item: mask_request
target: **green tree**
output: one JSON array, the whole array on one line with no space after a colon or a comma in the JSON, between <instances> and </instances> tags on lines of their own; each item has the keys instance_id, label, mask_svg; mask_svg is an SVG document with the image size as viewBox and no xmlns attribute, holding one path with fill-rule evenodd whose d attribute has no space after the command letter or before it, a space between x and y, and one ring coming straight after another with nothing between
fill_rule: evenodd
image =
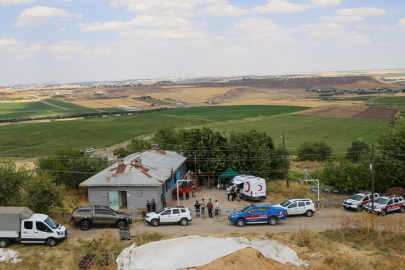
<instances>
[{"instance_id":1,"label":"green tree","mask_svg":"<svg viewBox=\"0 0 405 270\"><path fill-rule=\"evenodd\" d=\"M268 136L265 132L259 132L251 129L250 131L238 132L231 131L229 137L228 155L229 165L242 173L249 174L274 179L283 177L285 169L283 156L283 152L281 149L275 150L272 138Z\"/></svg>"},{"instance_id":2,"label":"green tree","mask_svg":"<svg viewBox=\"0 0 405 270\"><path fill-rule=\"evenodd\" d=\"M124 158L132 153L130 152L132 151L130 151L123 147L119 147L121 148L118 148L113 151L113 155L117 158Z\"/></svg>"},{"instance_id":3,"label":"green tree","mask_svg":"<svg viewBox=\"0 0 405 270\"><path fill-rule=\"evenodd\" d=\"M30 178L32 173L28 172L25 166L18 168L14 162L10 160L2 160L0 163L0 205L9 206L19 206L21 202L21 189L25 182Z\"/></svg>"},{"instance_id":4,"label":"green tree","mask_svg":"<svg viewBox=\"0 0 405 270\"><path fill-rule=\"evenodd\" d=\"M391 187L400 187L405 188L405 154L405 124L401 121L397 121L395 131L388 125L377 133L377 140L378 144L376 147L378 150L376 156L376 164L375 169L376 173L375 178L375 184L378 189L384 192Z\"/></svg>"},{"instance_id":5,"label":"green tree","mask_svg":"<svg viewBox=\"0 0 405 270\"><path fill-rule=\"evenodd\" d=\"M298 161L307 161L305 160L314 161L324 161L330 156L332 152L332 148L331 147L328 143L323 140L318 140L314 141L305 141L300 143L296 150L297 160Z\"/></svg>"},{"instance_id":6,"label":"green tree","mask_svg":"<svg viewBox=\"0 0 405 270\"><path fill-rule=\"evenodd\" d=\"M62 195L64 190L63 186L55 184L48 174L44 173L39 175L34 176L28 181L26 181L23 187L21 205L29 208L36 213L41 213L48 214L52 207L63 207L63 197Z\"/></svg>"},{"instance_id":7,"label":"green tree","mask_svg":"<svg viewBox=\"0 0 405 270\"><path fill-rule=\"evenodd\" d=\"M154 142L159 144L159 148L161 149L168 150L176 149L177 147L180 143L181 135L181 131L177 131L175 125L173 124L171 125L167 125L163 127L158 127L154 135L151 140Z\"/></svg>"},{"instance_id":8,"label":"green tree","mask_svg":"<svg viewBox=\"0 0 405 270\"><path fill-rule=\"evenodd\" d=\"M126 149L129 151L129 154L133 154L134 153L143 151L151 149L151 142L150 140L146 140L140 139L142 140L136 139L132 139L130 144L128 145Z\"/></svg>"},{"instance_id":9,"label":"green tree","mask_svg":"<svg viewBox=\"0 0 405 270\"><path fill-rule=\"evenodd\" d=\"M359 161L360 157L365 154L369 153L370 148L368 144L365 142L358 140L357 141L353 141L351 147L350 146L347 150L346 159L348 159L356 162Z\"/></svg>"},{"instance_id":10,"label":"green tree","mask_svg":"<svg viewBox=\"0 0 405 270\"><path fill-rule=\"evenodd\" d=\"M196 153L197 161L197 169L202 171L205 174L216 173L224 170L227 146L227 139L223 137L220 133L214 132L210 129L206 127L199 129L195 128L188 130L181 131L181 145L179 151L183 153L188 159L188 166L194 168L194 156Z\"/></svg>"}]
</instances>

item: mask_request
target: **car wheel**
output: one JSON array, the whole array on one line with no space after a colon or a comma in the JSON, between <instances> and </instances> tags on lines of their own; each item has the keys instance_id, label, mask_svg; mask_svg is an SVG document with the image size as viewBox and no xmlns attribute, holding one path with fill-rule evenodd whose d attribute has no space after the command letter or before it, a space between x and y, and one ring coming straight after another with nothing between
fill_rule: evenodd
<instances>
[{"instance_id":1,"label":"car wheel","mask_svg":"<svg viewBox=\"0 0 405 270\"><path fill-rule=\"evenodd\" d=\"M90 229L90 223L88 221L84 221L80 223L80 228L81 230L86 231Z\"/></svg>"},{"instance_id":2,"label":"car wheel","mask_svg":"<svg viewBox=\"0 0 405 270\"><path fill-rule=\"evenodd\" d=\"M116 223L116 227L120 229L124 228L125 226L126 228L126 222L124 220L120 220Z\"/></svg>"},{"instance_id":3,"label":"car wheel","mask_svg":"<svg viewBox=\"0 0 405 270\"><path fill-rule=\"evenodd\" d=\"M387 213L386 209L383 209L381 212L381 216L385 216Z\"/></svg>"},{"instance_id":4,"label":"car wheel","mask_svg":"<svg viewBox=\"0 0 405 270\"><path fill-rule=\"evenodd\" d=\"M307 218L308 217L312 217L313 215L313 211L312 210L308 210L306 213Z\"/></svg>"},{"instance_id":5,"label":"car wheel","mask_svg":"<svg viewBox=\"0 0 405 270\"><path fill-rule=\"evenodd\" d=\"M403 206L402 206L399 211L400 213L404 213L405 211L405 207Z\"/></svg>"},{"instance_id":6,"label":"car wheel","mask_svg":"<svg viewBox=\"0 0 405 270\"><path fill-rule=\"evenodd\" d=\"M363 207L362 206L358 206L357 208L357 212L361 212L363 209Z\"/></svg>"},{"instance_id":7,"label":"car wheel","mask_svg":"<svg viewBox=\"0 0 405 270\"><path fill-rule=\"evenodd\" d=\"M48 238L47 244L49 247L53 247L57 245L57 243L56 239L52 238L50 238L49 240Z\"/></svg>"},{"instance_id":8,"label":"car wheel","mask_svg":"<svg viewBox=\"0 0 405 270\"><path fill-rule=\"evenodd\" d=\"M183 218L182 220L181 218L180 225L185 226L189 225L188 224L188 220L185 218Z\"/></svg>"},{"instance_id":9,"label":"car wheel","mask_svg":"<svg viewBox=\"0 0 405 270\"><path fill-rule=\"evenodd\" d=\"M274 226L276 225L278 220L277 219L276 217L270 217L270 219L268 221L269 225Z\"/></svg>"},{"instance_id":10,"label":"car wheel","mask_svg":"<svg viewBox=\"0 0 405 270\"><path fill-rule=\"evenodd\" d=\"M245 221L243 219L239 219L236 221L236 225L239 227L243 227L245 225Z\"/></svg>"},{"instance_id":11,"label":"car wheel","mask_svg":"<svg viewBox=\"0 0 405 270\"><path fill-rule=\"evenodd\" d=\"M157 227L159 225L159 221L157 219L153 219L151 223L153 227Z\"/></svg>"},{"instance_id":12,"label":"car wheel","mask_svg":"<svg viewBox=\"0 0 405 270\"><path fill-rule=\"evenodd\" d=\"M9 243L7 239L0 239L0 248L4 248L7 247L8 243Z\"/></svg>"}]
</instances>

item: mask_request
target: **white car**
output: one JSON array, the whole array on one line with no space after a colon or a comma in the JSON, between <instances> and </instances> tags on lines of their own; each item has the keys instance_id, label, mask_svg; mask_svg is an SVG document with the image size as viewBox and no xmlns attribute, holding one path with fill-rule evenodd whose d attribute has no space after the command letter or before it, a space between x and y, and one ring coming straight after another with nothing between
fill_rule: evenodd
<instances>
[{"instance_id":1,"label":"white car","mask_svg":"<svg viewBox=\"0 0 405 270\"><path fill-rule=\"evenodd\" d=\"M173 224L177 223L183 226L186 226L192 219L190 209L182 206L176 206L174 207L166 207L157 212L152 212L147 214L145 220L151 225L155 227L156 227L160 224Z\"/></svg>"},{"instance_id":2,"label":"white car","mask_svg":"<svg viewBox=\"0 0 405 270\"><path fill-rule=\"evenodd\" d=\"M354 210L358 212L361 212L372 199L372 195L371 192L364 191L356 194L352 196L348 199L344 200L343 204L343 208L350 210ZM380 196L378 193L374 193L374 198L378 198Z\"/></svg>"},{"instance_id":3,"label":"white car","mask_svg":"<svg viewBox=\"0 0 405 270\"><path fill-rule=\"evenodd\" d=\"M314 204L311 199L301 198L297 198L295 199L291 199L286 201L281 204L273 205L273 206L277 207L281 207L287 210L287 214L288 216L293 215L306 215L307 217L311 217L316 211Z\"/></svg>"},{"instance_id":4,"label":"white car","mask_svg":"<svg viewBox=\"0 0 405 270\"><path fill-rule=\"evenodd\" d=\"M380 197L374 201L374 211L384 216L389 212L399 211L400 213L404 213L405 211L405 200L400 196L393 195L391 196L386 196ZM371 211L372 203L368 203L366 207L368 211Z\"/></svg>"},{"instance_id":5,"label":"white car","mask_svg":"<svg viewBox=\"0 0 405 270\"><path fill-rule=\"evenodd\" d=\"M86 153L93 153L94 152L94 148L90 148L86 150Z\"/></svg>"}]
</instances>

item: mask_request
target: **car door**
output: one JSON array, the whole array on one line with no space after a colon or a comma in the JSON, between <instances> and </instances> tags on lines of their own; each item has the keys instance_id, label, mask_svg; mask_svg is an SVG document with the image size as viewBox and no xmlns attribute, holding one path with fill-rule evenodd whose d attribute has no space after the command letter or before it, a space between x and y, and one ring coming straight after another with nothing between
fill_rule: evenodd
<instances>
[{"instance_id":1,"label":"car door","mask_svg":"<svg viewBox=\"0 0 405 270\"><path fill-rule=\"evenodd\" d=\"M160 215L160 223L168 223L173 222L169 219L171 219L171 211L173 210L169 209L167 210L166 210L162 213Z\"/></svg>"},{"instance_id":2,"label":"car door","mask_svg":"<svg viewBox=\"0 0 405 270\"><path fill-rule=\"evenodd\" d=\"M258 210L259 210L258 212L258 216L257 221L262 222L267 222L268 216L269 218L268 212L268 208L266 207L259 207Z\"/></svg>"},{"instance_id":3,"label":"car door","mask_svg":"<svg viewBox=\"0 0 405 270\"><path fill-rule=\"evenodd\" d=\"M298 202L297 213L298 214L302 214L306 213L306 207L305 202Z\"/></svg>"},{"instance_id":4,"label":"car door","mask_svg":"<svg viewBox=\"0 0 405 270\"><path fill-rule=\"evenodd\" d=\"M23 221L21 235L21 243L32 243L34 240L34 229L33 231L34 222L32 221Z\"/></svg>"},{"instance_id":5,"label":"car door","mask_svg":"<svg viewBox=\"0 0 405 270\"><path fill-rule=\"evenodd\" d=\"M104 212L104 222L109 225L114 225L116 223L117 219L116 212L113 210L109 209L105 209L103 210Z\"/></svg>"},{"instance_id":6,"label":"car door","mask_svg":"<svg viewBox=\"0 0 405 270\"><path fill-rule=\"evenodd\" d=\"M371 201L370 196L371 195L366 195L363 199L361 203L362 206L364 206L368 204L368 202L370 202Z\"/></svg>"},{"instance_id":7,"label":"car door","mask_svg":"<svg viewBox=\"0 0 405 270\"><path fill-rule=\"evenodd\" d=\"M171 222L179 222L181 218L180 210L178 209L172 209L172 213L171 218L170 217Z\"/></svg>"},{"instance_id":8,"label":"car door","mask_svg":"<svg viewBox=\"0 0 405 270\"><path fill-rule=\"evenodd\" d=\"M105 225L107 224L104 217L105 217L105 209L94 209L93 222L96 225Z\"/></svg>"},{"instance_id":9,"label":"car door","mask_svg":"<svg viewBox=\"0 0 405 270\"><path fill-rule=\"evenodd\" d=\"M387 204L386 209L387 211L391 211L393 207L393 200L391 199L387 202L386 206Z\"/></svg>"},{"instance_id":10,"label":"car door","mask_svg":"<svg viewBox=\"0 0 405 270\"><path fill-rule=\"evenodd\" d=\"M298 212L298 203L296 202L294 202L290 204L287 209L287 214L290 215L296 215Z\"/></svg>"},{"instance_id":11,"label":"car door","mask_svg":"<svg viewBox=\"0 0 405 270\"><path fill-rule=\"evenodd\" d=\"M394 211L399 210L399 209L402 204L399 203L397 198L394 198L393 201L393 205L392 210Z\"/></svg>"},{"instance_id":12,"label":"car door","mask_svg":"<svg viewBox=\"0 0 405 270\"><path fill-rule=\"evenodd\" d=\"M245 215L245 218L248 223L251 222L257 222L258 220L258 208L255 207L248 210L246 217Z\"/></svg>"},{"instance_id":13,"label":"car door","mask_svg":"<svg viewBox=\"0 0 405 270\"><path fill-rule=\"evenodd\" d=\"M50 228L44 223L40 221L36 221L35 223L34 232L34 241L37 243L45 243L46 240L49 234Z\"/></svg>"}]
</instances>

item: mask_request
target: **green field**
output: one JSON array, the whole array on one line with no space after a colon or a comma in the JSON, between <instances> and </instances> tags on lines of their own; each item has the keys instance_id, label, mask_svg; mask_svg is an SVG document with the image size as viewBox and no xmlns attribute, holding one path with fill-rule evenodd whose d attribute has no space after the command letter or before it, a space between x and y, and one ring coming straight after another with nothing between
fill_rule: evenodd
<instances>
[{"instance_id":1,"label":"green field","mask_svg":"<svg viewBox=\"0 0 405 270\"><path fill-rule=\"evenodd\" d=\"M49 116L66 115L84 113L95 113L104 111L109 112L123 112L125 111L117 108L95 109L84 107L71 103L67 102L63 102L55 99L46 99L45 101L62 108L58 108L38 101L29 102L7 103L0 103L0 119L8 119L31 118Z\"/></svg>"},{"instance_id":2,"label":"green field","mask_svg":"<svg viewBox=\"0 0 405 270\"><path fill-rule=\"evenodd\" d=\"M287 112L291 110L298 110L297 107L287 107L283 110L277 106L257 106L261 109L251 108L256 106L232 106L228 107L213 107L195 108L183 110L170 111L166 111L125 116L86 119L82 120L59 122L29 123L0 126L0 156L11 156L22 157L46 155L67 143L72 143L75 148L82 149L90 148L103 149L129 140L135 137L144 136L154 133L157 127L161 127L170 124L174 124L178 127L207 126L219 132L241 131L254 129L260 131L264 131L274 139L276 145L281 145L280 134L285 131L286 147L293 150L302 141L307 140L324 139L336 149L346 149L350 143L358 138L370 143L376 140L375 131L386 125L386 121L339 118L289 114L275 115L275 111Z\"/></svg>"},{"instance_id":3,"label":"green field","mask_svg":"<svg viewBox=\"0 0 405 270\"><path fill-rule=\"evenodd\" d=\"M405 96L399 96L397 97L381 97L374 100L373 101L379 106L389 107L400 108L405 108Z\"/></svg>"}]
</instances>

